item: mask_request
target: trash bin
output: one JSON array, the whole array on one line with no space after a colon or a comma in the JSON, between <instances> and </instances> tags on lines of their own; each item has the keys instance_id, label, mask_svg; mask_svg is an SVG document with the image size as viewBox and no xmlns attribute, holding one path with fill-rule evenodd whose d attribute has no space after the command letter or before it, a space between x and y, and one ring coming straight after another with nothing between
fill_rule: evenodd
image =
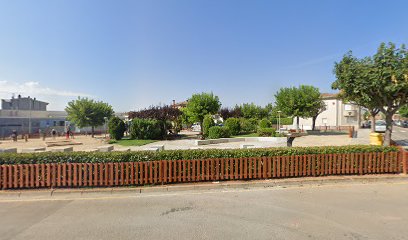
<instances>
[{"instance_id":1,"label":"trash bin","mask_svg":"<svg viewBox=\"0 0 408 240\"><path fill-rule=\"evenodd\" d=\"M370 136L370 145L382 145L383 141L383 135L379 133L371 133Z\"/></svg>"}]
</instances>

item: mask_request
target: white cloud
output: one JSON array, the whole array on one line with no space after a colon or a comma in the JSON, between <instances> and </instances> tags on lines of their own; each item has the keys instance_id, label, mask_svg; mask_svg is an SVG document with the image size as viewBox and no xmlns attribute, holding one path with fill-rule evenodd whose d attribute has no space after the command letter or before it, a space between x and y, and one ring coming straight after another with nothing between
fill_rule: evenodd
<instances>
[{"instance_id":1,"label":"white cloud","mask_svg":"<svg viewBox=\"0 0 408 240\"><path fill-rule=\"evenodd\" d=\"M36 82L30 81L22 83L18 83L6 81L0 81L0 93L14 94L31 95L33 96L38 95L61 96L69 97L86 96L91 97L91 95L83 93L77 92L73 92L64 90L52 89L48 87L45 87L41 86L39 82Z\"/></svg>"},{"instance_id":2,"label":"white cloud","mask_svg":"<svg viewBox=\"0 0 408 240\"><path fill-rule=\"evenodd\" d=\"M29 81L21 83L6 81L0 81L0 98L5 99L9 99L13 94L16 96L20 94L23 96L28 96L35 97L39 100L44 101L49 103L48 110L63 110L65 107L68 101L75 99L79 96L84 97L95 97L86 93L67 91L68 90L55 89L44 86L42 86L39 82Z\"/></svg>"}]
</instances>

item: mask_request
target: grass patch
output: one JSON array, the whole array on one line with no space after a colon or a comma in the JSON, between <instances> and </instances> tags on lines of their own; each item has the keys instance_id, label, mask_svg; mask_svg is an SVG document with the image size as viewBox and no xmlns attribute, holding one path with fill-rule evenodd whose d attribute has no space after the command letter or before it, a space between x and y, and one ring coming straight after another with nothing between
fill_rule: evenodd
<instances>
[{"instance_id":1,"label":"grass patch","mask_svg":"<svg viewBox=\"0 0 408 240\"><path fill-rule=\"evenodd\" d=\"M123 146L142 146L150 143L157 142L157 140L149 140L131 139L124 139L120 140L111 140L110 139L109 144L117 144Z\"/></svg>"}]
</instances>

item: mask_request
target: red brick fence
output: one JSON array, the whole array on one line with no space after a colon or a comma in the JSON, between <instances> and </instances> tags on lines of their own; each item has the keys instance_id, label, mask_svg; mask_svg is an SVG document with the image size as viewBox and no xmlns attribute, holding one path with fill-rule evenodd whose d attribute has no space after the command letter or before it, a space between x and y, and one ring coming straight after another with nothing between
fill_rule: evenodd
<instances>
[{"instance_id":1,"label":"red brick fence","mask_svg":"<svg viewBox=\"0 0 408 240\"><path fill-rule=\"evenodd\" d=\"M206 181L229 180L262 179L312 176L377 174L388 173L406 173L407 152L391 152L387 153L361 153L339 154L324 154L293 156L242 158L231 158L196 160L170 160L142 162L100 163L73 163L0 165L0 189L8 189L41 188L98 186L102 187L115 186L173 183Z\"/></svg>"}]
</instances>

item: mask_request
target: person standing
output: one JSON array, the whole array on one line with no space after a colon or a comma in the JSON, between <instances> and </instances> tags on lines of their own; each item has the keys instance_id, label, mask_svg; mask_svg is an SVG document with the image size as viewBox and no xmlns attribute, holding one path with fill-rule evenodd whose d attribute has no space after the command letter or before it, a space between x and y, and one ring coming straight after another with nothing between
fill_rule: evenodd
<instances>
[{"instance_id":1,"label":"person standing","mask_svg":"<svg viewBox=\"0 0 408 240\"><path fill-rule=\"evenodd\" d=\"M56 138L57 133L55 129L52 129L51 133L52 135L53 140L57 139Z\"/></svg>"}]
</instances>

